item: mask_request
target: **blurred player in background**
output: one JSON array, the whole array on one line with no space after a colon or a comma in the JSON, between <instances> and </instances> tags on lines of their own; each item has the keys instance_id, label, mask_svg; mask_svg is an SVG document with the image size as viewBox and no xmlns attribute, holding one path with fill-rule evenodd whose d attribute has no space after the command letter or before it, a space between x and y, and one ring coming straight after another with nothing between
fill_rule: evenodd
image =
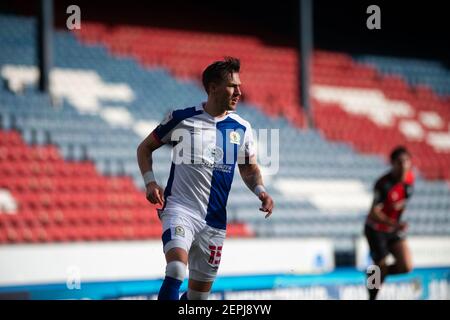
<instances>
[{"instance_id":1,"label":"blurred player in background","mask_svg":"<svg viewBox=\"0 0 450 320\"><path fill-rule=\"evenodd\" d=\"M256 195L262 203L260 210L266 212L266 218L271 215L274 204L272 199L264 188L260 171L256 161L251 125L235 113L238 102L241 96L240 67L239 59L229 57L222 61L217 61L206 68L202 76L203 85L208 95L207 101L196 106L170 112L166 118L139 146L137 152L138 163L145 182L147 199L152 203L162 205L159 215L163 225L162 242L167 264L163 283L159 292L158 300L178 300L180 286L185 277L187 264L189 268L189 279L188 290L180 299L197 300L207 299L218 270L223 243L226 236L226 205L232 182L236 162L242 178L246 184ZM180 163L173 158L168 182L164 191L156 182L152 170L152 152L167 142L174 145L173 156L179 153L178 145L189 142L193 143L186 147L181 148L184 160Z\"/></svg>"},{"instance_id":2,"label":"blurred player in background","mask_svg":"<svg viewBox=\"0 0 450 320\"><path fill-rule=\"evenodd\" d=\"M411 253L406 241L405 234L407 227L407 223L399 221L406 206L407 200L411 197L413 190L414 177L411 168L411 156L409 152L405 147L399 146L394 149L390 154L391 170L386 174L377 180L374 189L374 200L365 223L365 235L369 245L371 257L376 265L380 268L381 274L381 284L387 275L406 273L412 271L412 260ZM379 288L369 289L369 300L375 300L378 292ZM395 263L391 265L387 265L386 258L391 252L395 259Z\"/></svg>"}]
</instances>

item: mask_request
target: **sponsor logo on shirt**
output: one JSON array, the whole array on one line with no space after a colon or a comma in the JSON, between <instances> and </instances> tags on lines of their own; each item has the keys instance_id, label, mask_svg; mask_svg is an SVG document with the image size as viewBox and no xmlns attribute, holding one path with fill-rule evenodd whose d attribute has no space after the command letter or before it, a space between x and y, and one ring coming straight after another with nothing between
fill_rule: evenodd
<instances>
[{"instance_id":1,"label":"sponsor logo on shirt","mask_svg":"<svg viewBox=\"0 0 450 320\"><path fill-rule=\"evenodd\" d=\"M208 162L212 163L216 163L221 161L223 158L224 153L222 149L214 144L210 144L205 150L204 152L204 156Z\"/></svg>"},{"instance_id":2,"label":"sponsor logo on shirt","mask_svg":"<svg viewBox=\"0 0 450 320\"><path fill-rule=\"evenodd\" d=\"M203 165L213 169L219 171L227 173L231 173L232 171L232 165L228 164L223 164L217 163L221 161L222 161L224 154L223 149L219 147L214 144L210 144L205 150L203 153L204 158L203 156L202 163Z\"/></svg>"}]
</instances>

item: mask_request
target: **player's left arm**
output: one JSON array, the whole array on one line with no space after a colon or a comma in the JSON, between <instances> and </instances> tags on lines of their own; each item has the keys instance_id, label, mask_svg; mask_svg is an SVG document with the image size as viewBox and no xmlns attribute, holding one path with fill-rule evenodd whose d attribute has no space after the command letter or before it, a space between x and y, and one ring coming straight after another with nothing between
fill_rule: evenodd
<instances>
[{"instance_id":1,"label":"player's left arm","mask_svg":"<svg viewBox=\"0 0 450 320\"><path fill-rule=\"evenodd\" d=\"M263 181L260 170L256 162L254 156L250 160L245 162L247 163L238 164L240 174L243 180L249 189L256 194L262 203L260 210L267 213L265 218L268 218L272 213L274 206L273 200L264 187Z\"/></svg>"}]
</instances>

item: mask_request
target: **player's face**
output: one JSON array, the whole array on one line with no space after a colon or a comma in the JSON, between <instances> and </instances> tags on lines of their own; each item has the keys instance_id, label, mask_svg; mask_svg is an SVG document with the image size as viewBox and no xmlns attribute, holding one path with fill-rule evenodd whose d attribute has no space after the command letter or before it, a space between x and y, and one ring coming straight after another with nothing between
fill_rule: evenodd
<instances>
[{"instance_id":1,"label":"player's face","mask_svg":"<svg viewBox=\"0 0 450 320\"><path fill-rule=\"evenodd\" d=\"M233 73L228 75L227 79L223 81L217 85L214 91L216 98L217 103L223 107L226 111L232 111L236 110L238 102L242 94L240 87L241 85L239 73Z\"/></svg>"},{"instance_id":2,"label":"player's face","mask_svg":"<svg viewBox=\"0 0 450 320\"><path fill-rule=\"evenodd\" d=\"M411 158L409 154L405 153L401 153L392 163L393 171L398 175L402 175L410 170L412 166Z\"/></svg>"}]
</instances>

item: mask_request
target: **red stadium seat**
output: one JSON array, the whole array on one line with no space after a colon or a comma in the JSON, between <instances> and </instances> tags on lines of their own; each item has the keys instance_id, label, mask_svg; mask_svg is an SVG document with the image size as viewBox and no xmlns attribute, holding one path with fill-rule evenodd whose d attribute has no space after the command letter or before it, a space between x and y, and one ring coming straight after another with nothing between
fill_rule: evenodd
<instances>
[{"instance_id":1,"label":"red stadium seat","mask_svg":"<svg viewBox=\"0 0 450 320\"><path fill-rule=\"evenodd\" d=\"M19 211L15 214L0 214L0 243L80 241L100 240L141 239L160 237L160 223L154 206L150 205L143 195L142 191L137 189L130 177L106 177L99 175L91 162L67 162L61 159L55 146L29 147L21 140L20 133L0 131L0 171L2 175L0 187L9 189L19 205ZM135 227L147 225L142 232L136 232Z\"/></svg>"}]
</instances>

